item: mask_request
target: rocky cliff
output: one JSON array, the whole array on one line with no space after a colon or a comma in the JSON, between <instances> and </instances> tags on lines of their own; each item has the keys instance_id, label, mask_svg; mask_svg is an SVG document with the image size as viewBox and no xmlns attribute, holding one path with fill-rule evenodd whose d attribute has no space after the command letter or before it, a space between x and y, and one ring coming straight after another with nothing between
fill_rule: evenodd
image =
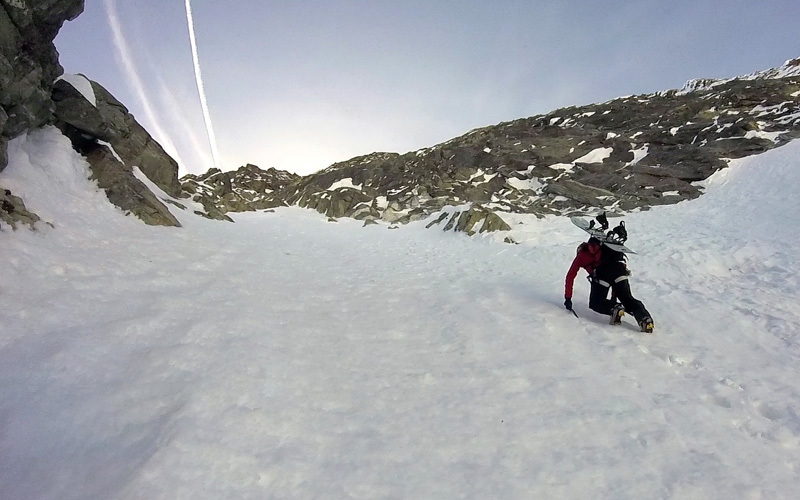
<instances>
[{"instance_id":1,"label":"rocky cliff","mask_svg":"<svg viewBox=\"0 0 800 500\"><path fill-rule=\"evenodd\" d=\"M64 75L53 41L63 23L76 17L83 11L84 0L0 0L0 172L7 166L7 142L29 130L48 125L56 125L71 140L75 149L86 157L90 165L92 176L106 192L110 201L122 209L135 215L148 224L180 225L163 203L135 176L135 169L139 169L163 191L172 196L181 196L177 164L135 120L128 110L100 85L78 75ZM24 200L1 188L0 219L15 227L18 222L33 225L38 218L26 210Z\"/></svg>"},{"instance_id":2,"label":"rocky cliff","mask_svg":"<svg viewBox=\"0 0 800 500\"><path fill-rule=\"evenodd\" d=\"M64 21L76 18L83 10L83 0L44 0L38 1L0 0L0 171L7 165L7 141L29 129L38 127L50 122L54 108L51 95L52 83L64 71L58 62L58 54L52 43Z\"/></svg>"},{"instance_id":3,"label":"rocky cliff","mask_svg":"<svg viewBox=\"0 0 800 500\"><path fill-rule=\"evenodd\" d=\"M135 175L134 168L138 168L164 192L174 197L180 196L177 164L133 117L124 106L99 84L79 75L70 75L55 82L52 93L56 106L54 114L55 123L71 141L75 149L86 157L90 165L92 176L106 192L111 202L122 209L135 215L148 224L180 226L178 222L162 202Z\"/></svg>"}]
</instances>

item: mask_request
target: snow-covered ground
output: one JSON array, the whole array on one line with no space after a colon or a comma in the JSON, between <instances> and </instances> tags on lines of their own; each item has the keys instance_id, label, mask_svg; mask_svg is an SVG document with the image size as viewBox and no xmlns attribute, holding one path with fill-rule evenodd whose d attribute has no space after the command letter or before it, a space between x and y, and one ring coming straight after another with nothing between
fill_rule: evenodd
<instances>
[{"instance_id":1,"label":"snow-covered ground","mask_svg":"<svg viewBox=\"0 0 800 500\"><path fill-rule=\"evenodd\" d=\"M800 478L800 141L746 160L714 176L701 199L627 216L633 290L655 316L656 335L641 334L630 319L617 328L587 308L588 283L576 281L576 318L563 309L563 278L583 234L565 219L515 218L513 235L520 245L498 243L505 235L471 238L413 225L394 230L344 219L332 224L315 212L296 209L234 215L235 225L178 213L184 228L152 228L122 214L86 179L88 167L53 128L10 142L10 166L0 174L0 182L53 226L0 232L0 496L4 499L333 499L572 498L661 499L796 498Z\"/></svg>"}]
</instances>

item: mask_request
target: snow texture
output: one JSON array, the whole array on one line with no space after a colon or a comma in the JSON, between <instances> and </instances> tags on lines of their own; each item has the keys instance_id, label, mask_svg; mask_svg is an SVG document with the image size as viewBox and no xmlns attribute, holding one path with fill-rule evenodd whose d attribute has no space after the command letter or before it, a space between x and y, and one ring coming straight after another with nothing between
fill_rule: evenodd
<instances>
[{"instance_id":1,"label":"snow texture","mask_svg":"<svg viewBox=\"0 0 800 500\"><path fill-rule=\"evenodd\" d=\"M800 282L798 256L800 245L800 141L739 161L711 177L701 198L626 216L630 244L641 254L630 259L632 289L655 316L656 335L641 334L627 315L619 328L587 308L588 286L579 278L574 299L579 320L562 308L564 275L584 234L565 218L509 217L513 232L472 237L423 228L427 220L394 230L345 219L333 224L315 212L295 208L233 215L235 224L208 220L174 209L184 228L150 228L112 206L88 176L88 165L52 127L9 142L9 164L0 181L53 227L40 223L37 231L2 229L0 247L0 488L2 499L93 499L436 498L790 499L800 487ZM520 245L498 242L510 234Z\"/></svg>"},{"instance_id":2,"label":"snow texture","mask_svg":"<svg viewBox=\"0 0 800 500\"><path fill-rule=\"evenodd\" d=\"M63 80L71 85L89 102L95 107L97 106L96 96L89 80L85 76L78 74L63 74L55 80Z\"/></svg>"},{"instance_id":3,"label":"snow texture","mask_svg":"<svg viewBox=\"0 0 800 500\"><path fill-rule=\"evenodd\" d=\"M327 190L332 191L341 188L349 188L359 190L363 189L361 184L357 185L353 184L352 178L344 178L332 184Z\"/></svg>"},{"instance_id":4,"label":"snow texture","mask_svg":"<svg viewBox=\"0 0 800 500\"><path fill-rule=\"evenodd\" d=\"M613 148L597 148L593 150L585 155L573 161L573 163L601 163L613 153Z\"/></svg>"}]
</instances>

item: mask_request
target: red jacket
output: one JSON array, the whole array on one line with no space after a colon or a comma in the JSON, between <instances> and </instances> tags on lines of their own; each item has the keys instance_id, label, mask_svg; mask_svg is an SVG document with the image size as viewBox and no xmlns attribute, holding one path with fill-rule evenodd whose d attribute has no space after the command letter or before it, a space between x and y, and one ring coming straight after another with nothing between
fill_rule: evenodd
<instances>
[{"instance_id":1,"label":"red jacket","mask_svg":"<svg viewBox=\"0 0 800 500\"><path fill-rule=\"evenodd\" d=\"M600 246L592 243L583 243L578 247L577 254L570 267L566 276L565 285L565 298L572 299L574 280L580 268L585 269L589 274L593 273L596 267L600 264L601 252Z\"/></svg>"}]
</instances>

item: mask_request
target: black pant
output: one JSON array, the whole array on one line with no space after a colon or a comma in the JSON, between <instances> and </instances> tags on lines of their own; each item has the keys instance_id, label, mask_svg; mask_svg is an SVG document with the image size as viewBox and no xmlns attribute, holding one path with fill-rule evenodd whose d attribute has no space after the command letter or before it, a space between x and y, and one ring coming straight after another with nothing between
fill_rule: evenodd
<instances>
[{"instance_id":1,"label":"black pant","mask_svg":"<svg viewBox=\"0 0 800 500\"><path fill-rule=\"evenodd\" d=\"M643 303L632 296L628 279L629 272L624 262L610 262L599 265L591 279L591 288L589 300L589 307L597 313L610 315L617 300L623 305L625 311L633 316L638 322L645 318L649 319L650 315ZM613 292L612 299L608 298L609 287Z\"/></svg>"}]
</instances>

